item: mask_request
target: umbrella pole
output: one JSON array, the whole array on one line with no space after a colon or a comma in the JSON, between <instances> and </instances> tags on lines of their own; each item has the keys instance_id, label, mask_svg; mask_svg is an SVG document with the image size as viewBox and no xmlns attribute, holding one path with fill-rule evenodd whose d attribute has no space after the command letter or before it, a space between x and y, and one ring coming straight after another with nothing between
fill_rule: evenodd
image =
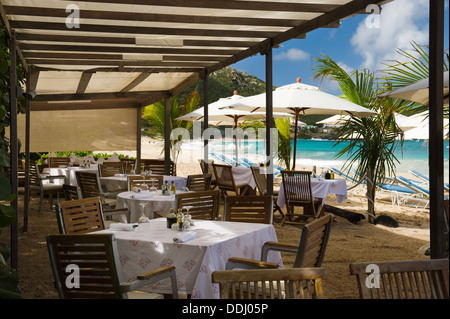
<instances>
[{"instance_id":1,"label":"umbrella pole","mask_svg":"<svg viewBox=\"0 0 450 319\"><path fill-rule=\"evenodd\" d=\"M236 168L238 165L238 137L237 126L238 120L236 116L234 120L235 122L235 150L236 164Z\"/></svg>"},{"instance_id":2,"label":"umbrella pole","mask_svg":"<svg viewBox=\"0 0 450 319\"><path fill-rule=\"evenodd\" d=\"M293 159L293 163L292 170L295 170L296 160L296 156L297 142L297 138L298 120L299 112L297 109L295 112L295 123L294 140L294 146Z\"/></svg>"}]
</instances>

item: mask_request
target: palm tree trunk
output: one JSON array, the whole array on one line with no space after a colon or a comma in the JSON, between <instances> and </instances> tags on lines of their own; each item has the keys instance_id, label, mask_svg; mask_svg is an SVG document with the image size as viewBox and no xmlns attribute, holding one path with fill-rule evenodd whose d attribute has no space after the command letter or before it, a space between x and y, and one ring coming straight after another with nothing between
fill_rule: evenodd
<instances>
[{"instance_id":1,"label":"palm tree trunk","mask_svg":"<svg viewBox=\"0 0 450 319\"><path fill-rule=\"evenodd\" d=\"M369 169L366 174L367 188L366 199L367 197L368 203L368 210L367 208L368 219L369 223L374 223L375 215L375 190L376 188L373 182L373 177L372 179L373 174L371 169Z\"/></svg>"}]
</instances>

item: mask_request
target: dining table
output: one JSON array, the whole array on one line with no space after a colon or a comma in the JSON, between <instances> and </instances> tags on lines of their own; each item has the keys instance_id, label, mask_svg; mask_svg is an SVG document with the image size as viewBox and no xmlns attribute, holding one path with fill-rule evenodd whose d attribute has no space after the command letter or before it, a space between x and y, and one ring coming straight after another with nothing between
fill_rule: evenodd
<instances>
[{"instance_id":1,"label":"dining table","mask_svg":"<svg viewBox=\"0 0 450 319\"><path fill-rule=\"evenodd\" d=\"M53 176L57 175L61 175L66 176L66 183L67 183L73 186L78 186L77 180L76 177L76 171L78 171L82 170L82 171L98 173L98 164L92 164L88 167L74 166L64 166L56 167L48 168L50 167L45 167L42 172L43 174L47 174Z\"/></svg>"},{"instance_id":2,"label":"dining table","mask_svg":"<svg viewBox=\"0 0 450 319\"><path fill-rule=\"evenodd\" d=\"M241 183L245 184L249 186L254 190L256 187L256 182L255 182L251 168L242 166L233 166L232 169L233 178L234 178L236 184L240 184Z\"/></svg>"},{"instance_id":3,"label":"dining table","mask_svg":"<svg viewBox=\"0 0 450 319\"><path fill-rule=\"evenodd\" d=\"M161 190L152 191L150 190L142 190L138 192L130 191L120 192L116 197L116 208L126 208L130 211L129 222L133 223L138 222L141 216L145 216L151 219L153 219L161 215L155 215L155 212L159 212L164 215L168 215L171 208L175 208L175 204L176 194L163 195ZM177 190L176 193L185 193L188 191Z\"/></svg>"},{"instance_id":4,"label":"dining table","mask_svg":"<svg viewBox=\"0 0 450 319\"><path fill-rule=\"evenodd\" d=\"M262 245L268 241L277 241L276 233L272 224L268 224L199 220L195 220L195 224L185 231L180 231L167 228L166 218L157 218L145 223L139 223L137 227L107 229L94 233L113 233L116 239L124 280L131 281L138 275L162 266L170 265L175 266L179 293L189 295L193 299L220 299L218 284L212 283L211 276L215 270L225 270L227 260L232 257L239 257L260 260ZM162 281L144 287L144 291L166 294L171 294L171 284L169 280L160 280ZM268 261L277 263L280 267L284 266L279 252L271 251L268 256Z\"/></svg>"},{"instance_id":5,"label":"dining table","mask_svg":"<svg viewBox=\"0 0 450 319\"><path fill-rule=\"evenodd\" d=\"M128 176L140 176L138 175L115 174L115 176L100 177L101 184L105 187L106 191L113 192L121 190L128 190ZM163 183L167 182L170 186L173 182L177 190L181 190L182 188L186 186L186 177L167 175L163 175ZM151 179L148 183L148 186L151 187ZM147 178L152 176L150 173Z\"/></svg>"},{"instance_id":6,"label":"dining table","mask_svg":"<svg viewBox=\"0 0 450 319\"><path fill-rule=\"evenodd\" d=\"M346 199L347 199L347 184L345 179L333 179L315 178L311 178L311 186L312 196L316 198L322 199L322 204L324 204L329 194L334 194L338 203L340 203ZM283 183L282 181L279 191L277 201L277 205L282 208L285 206L286 202Z\"/></svg>"}]
</instances>

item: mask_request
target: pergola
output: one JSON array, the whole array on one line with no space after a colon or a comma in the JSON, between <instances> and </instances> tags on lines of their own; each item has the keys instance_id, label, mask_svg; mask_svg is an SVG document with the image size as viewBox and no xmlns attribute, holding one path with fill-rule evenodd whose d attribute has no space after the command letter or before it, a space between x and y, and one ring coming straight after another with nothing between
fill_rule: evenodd
<instances>
[{"instance_id":1,"label":"pergola","mask_svg":"<svg viewBox=\"0 0 450 319\"><path fill-rule=\"evenodd\" d=\"M28 102L25 123L25 152L36 151L33 141L33 114L49 114L36 117L42 119L51 117L52 112L71 112L93 110L99 113L119 109L124 118L136 118L135 124L127 123L136 133L135 148L140 158L140 124L141 107L164 99L169 106L169 99L200 80L204 81L205 130L207 126L208 75L215 71L256 54L266 55L266 93L272 92L272 49L289 39L304 38L307 33L320 28L338 27L343 19L358 14L366 14L368 5L381 5L391 0L239 0L188 0L159 1L151 0L87 0L82 1L46 0L0 0L0 15L7 32L11 54L11 83L16 82L15 68L17 55L27 74L27 89L36 92L35 98ZM11 89L12 124L11 128L12 190L17 194L17 120L16 89ZM441 31L443 23L439 18L436 22L438 48L431 46L431 55L434 60L433 52L441 53ZM169 124L165 127L165 159L168 164L170 157ZM267 126L272 128L272 95L267 94ZM443 1L430 1L433 12L443 12ZM17 239L12 235L12 251L17 252ZM273 189L273 175L268 176L268 190ZM432 202L431 211L443 208L443 203L439 202L436 207ZM442 173L431 174L432 178L443 178ZM12 225L13 234L17 232L17 222ZM169 107L166 108L166 124L169 119ZM268 142L266 154L270 154L271 146ZM17 255L12 258L13 267L17 262ZM62 145L53 145L58 150L64 150ZM440 62L432 60L438 67ZM430 118L434 114L430 108Z\"/></svg>"}]
</instances>

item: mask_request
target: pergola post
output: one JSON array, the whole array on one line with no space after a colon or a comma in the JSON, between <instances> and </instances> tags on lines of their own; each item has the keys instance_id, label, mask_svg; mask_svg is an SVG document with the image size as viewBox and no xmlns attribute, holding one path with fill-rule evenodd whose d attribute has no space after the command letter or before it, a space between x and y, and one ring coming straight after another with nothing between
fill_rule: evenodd
<instances>
[{"instance_id":1,"label":"pergola post","mask_svg":"<svg viewBox=\"0 0 450 319\"><path fill-rule=\"evenodd\" d=\"M443 45L444 39L444 0L430 0L429 55L430 59L429 76L429 163L430 189L430 240L431 258L445 258L445 243L446 237L445 233L444 202L444 191L443 186L444 182L443 147L443 55L444 49Z\"/></svg>"},{"instance_id":2,"label":"pergola post","mask_svg":"<svg viewBox=\"0 0 450 319\"><path fill-rule=\"evenodd\" d=\"M209 117L208 102L209 98L208 93L209 95L208 88L208 74L209 73L205 72L205 76L203 82L203 88L204 114L204 118L203 125L204 123L203 131L204 131L208 130L209 124L208 125ZM205 138L204 141L204 155L205 169L205 173L209 173L208 169L209 169L208 163L209 159L209 148L208 144L209 138ZM215 174L212 171L211 174Z\"/></svg>"},{"instance_id":3,"label":"pergola post","mask_svg":"<svg viewBox=\"0 0 450 319\"><path fill-rule=\"evenodd\" d=\"M170 140L170 118L171 112L170 107L171 109L170 97L165 97L165 109L164 130L164 149L165 169L165 173L166 175L170 175L170 163L171 159L170 148L171 141Z\"/></svg>"},{"instance_id":4,"label":"pergola post","mask_svg":"<svg viewBox=\"0 0 450 319\"><path fill-rule=\"evenodd\" d=\"M136 117L137 115L136 122L136 137L137 135L136 142L136 159L137 159L136 163L138 167L135 167L136 172L138 172L140 165L141 154L142 130L142 123L141 125L142 117L142 103L138 103L137 106L136 113L137 111Z\"/></svg>"},{"instance_id":5,"label":"pergola post","mask_svg":"<svg viewBox=\"0 0 450 319\"><path fill-rule=\"evenodd\" d=\"M268 159L269 157L271 168L274 165L273 160L272 129L273 125L273 88L273 64L272 47L270 46L265 53L265 66L266 88L266 154ZM273 171L272 169L268 175L267 173L267 195L273 195Z\"/></svg>"},{"instance_id":6,"label":"pergola post","mask_svg":"<svg viewBox=\"0 0 450 319\"><path fill-rule=\"evenodd\" d=\"M10 227L11 227L11 267L17 269L18 263L18 147L17 124L17 62L16 53L17 55L15 36L14 31L9 38L10 64L10 114L11 118L10 133L10 149L11 153L10 158L11 192L16 195L11 204L16 212L16 216Z\"/></svg>"},{"instance_id":7,"label":"pergola post","mask_svg":"<svg viewBox=\"0 0 450 319\"><path fill-rule=\"evenodd\" d=\"M24 212L22 232L28 232L28 217L29 213L30 191L29 185L30 177L29 179L30 156L30 105L31 103L29 99L26 99L26 103L25 126L25 163L24 172L25 176L24 195ZM27 81L26 88L27 92L31 89L30 76L31 75L27 74Z\"/></svg>"}]
</instances>

